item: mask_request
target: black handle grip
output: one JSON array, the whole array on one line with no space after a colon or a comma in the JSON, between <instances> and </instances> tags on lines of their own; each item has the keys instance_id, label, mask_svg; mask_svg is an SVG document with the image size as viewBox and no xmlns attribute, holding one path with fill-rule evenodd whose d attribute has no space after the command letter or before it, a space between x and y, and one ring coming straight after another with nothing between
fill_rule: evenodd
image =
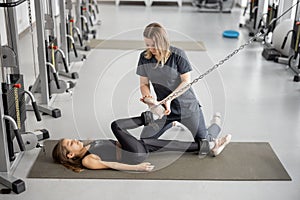
<instances>
[{"instance_id":1,"label":"black handle grip","mask_svg":"<svg viewBox=\"0 0 300 200\"><path fill-rule=\"evenodd\" d=\"M260 29L262 25L262 20L261 18L258 25L258 29Z\"/></svg>"},{"instance_id":2,"label":"black handle grip","mask_svg":"<svg viewBox=\"0 0 300 200\"><path fill-rule=\"evenodd\" d=\"M62 59L66 73L69 73L69 71L66 61L65 57L62 57Z\"/></svg>"},{"instance_id":3,"label":"black handle grip","mask_svg":"<svg viewBox=\"0 0 300 200\"><path fill-rule=\"evenodd\" d=\"M95 6L97 14L99 14L99 8L97 4L95 4Z\"/></svg>"},{"instance_id":4,"label":"black handle grip","mask_svg":"<svg viewBox=\"0 0 300 200\"><path fill-rule=\"evenodd\" d=\"M60 89L59 78L58 80L58 75L55 71L53 74L55 83L56 83L57 89Z\"/></svg>"},{"instance_id":5,"label":"black handle grip","mask_svg":"<svg viewBox=\"0 0 300 200\"><path fill-rule=\"evenodd\" d=\"M81 48L83 45L82 39L80 34L78 34L78 38Z\"/></svg>"},{"instance_id":6,"label":"black handle grip","mask_svg":"<svg viewBox=\"0 0 300 200\"><path fill-rule=\"evenodd\" d=\"M72 43L74 53L76 58L78 57L77 51L76 48L75 43Z\"/></svg>"},{"instance_id":7,"label":"black handle grip","mask_svg":"<svg viewBox=\"0 0 300 200\"><path fill-rule=\"evenodd\" d=\"M86 22L85 24L86 28L86 32L89 33L90 32L88 23Z\"/></svg>"},{"instance_id":8,"label":"black handle grip","mask_svg":"<svg viewBox=\"0 0 300 200\"><path fill-rule=\"evenodd\" d=\"M92 10L93 16L95 20L96 18L96 14L95 10Z\"/></svg>"},{"instance_id":9,"label":"black handle grip","mask_svg":"<svg viewBox=\"0 0 300 200\"><path fill-rule=\"evenodd\" d=\"M284 49L285 46L288 38L287 35L284 39L283 43L282 44L281 49Z\"/></svg>"},{"instance_id":10,"label":"black handle grip","mask_svg":"<svg viewBox=\"0 0 300 200\"><path fill-rule=\"evenodd\" d=\"M94 26L93 21L91 16L89 16L89 18L91 26Z\"/></svg>"},{"instance_id":11,"label":"black handle grip","mask_svg":"<svg viewBox=\"0 0 300 200\"><path fill-rule=\"evenodd\" d=\"M41 116L37 106L36 102L32 102L33 111L34 111L37 121L41 121Z\"/></svg>"},{"instance_id":12,"label":"black handle grip","mask_svg":"<svg viewBox=\"0 0 300 200\"><path fill-rule=\"evenodd\" d=\"M15 128L14 133L16 138L20 149L20 151L25 151L25 146L21 136L17 128L16 130Z\"/></svg>"}]
</instances>

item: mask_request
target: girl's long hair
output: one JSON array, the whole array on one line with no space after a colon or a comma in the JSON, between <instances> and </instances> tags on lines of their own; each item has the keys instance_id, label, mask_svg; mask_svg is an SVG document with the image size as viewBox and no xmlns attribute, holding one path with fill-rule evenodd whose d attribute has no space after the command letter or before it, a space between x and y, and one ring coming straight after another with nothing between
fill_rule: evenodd
<instances>
[{"instance_id":1,"label":"girl's long hair","mask_svg":"<svg viewBox=\"0 0 300 200\"><path fill-rule=\"evenodd\" d=\"M170 54L170 44L166 30L158 23L154 23L156 22L148 24L144 30L143 35L144 37L153 40L155 47L156 50L160 59L157 64L156 67L159 66L159 62L161 62L161 67L163 67L167 60ZM153 55L149 49L147 49L145 54L145 58L148 59L152 58Z\"/></svg>"},{"instance_id":2,"label":"girl's long hair","mask_svg":"<svg viewBox=\"0 0 300 200\"><path fill-rule=\"evenodd\" d=\"M52 157L55 162L61 164L67 168L72 170L75 172L79 172L83 171L84 167L82 164L82 160L84 157L85 156L81 157L68 158L67 155L69 153L66 148L62 145L62 143L64 139L61 139L55 146L52 152Z\"/></svg>"}]
</instances>

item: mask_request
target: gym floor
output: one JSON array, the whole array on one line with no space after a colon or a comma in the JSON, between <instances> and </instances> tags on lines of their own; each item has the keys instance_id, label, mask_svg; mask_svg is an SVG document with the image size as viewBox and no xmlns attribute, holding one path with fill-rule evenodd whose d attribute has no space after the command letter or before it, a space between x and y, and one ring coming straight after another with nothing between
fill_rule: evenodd
<instances>
[{"instance_id":1,"label":"gym floor","mask_svg":"<svg viewBox=\"0 0 300 200\"><path fill-rule=\"evenodd\" d=\"M284 65L266 61L261 55L262 47L260 43L255 42L236 55L218 69L196 85L195 90L201 102L207 123L214 112L219 111L223 114L222 134L231 133L234 141L251 142L269 142L293 181L158 181L136 180L101 180L31 179L25 178L39 151L38 149L26 152L16 169L14 175L26 181L26 191L21 194L0 195L0 199L15 199L29 200L41 198L45 200L62 199L169 199L224 199L263 200L267 199L278 200L284 199L295 200L300 197L300 136L300 83L293 82L294 73ZM109 129L110 123L113 119L137 115L146 108L139 102L138 83L138 77L135 72L139 51L109 50L95 49L87 53L88 60L73 65L72 70L79 72L80 77L71 93L57 95L52 106L60 109L63 117L55 119L49 116L43 115L43 122L36 123L33 113L27 113L27 130L46 128L51 133L51 139L58 139L65 137L83 139L103 138L113 137ZM195 68L193 76L195 77L229 54L236 48L248 40L248 31L239 27L242 10L234 7L232 14L213 14L196 12L195 8L189 5L184 5L180 8L175 4L155 4L151 7L146 7L141 4L137 5L121 3L119 7L111 4L100 4L100 17L102 24L97 27L97 39L127 39L142 40L142 30L149 22L158 21L166 27L172 40L202 41L208 50L202 52L188 51L187 54ZM21 69L25 77L26 87L33 83L34 79L32 53L26 46L31 44L31 36L29 32L20 39ZM222 32L229 29L239 30L240 34L239 39L227 39L222 37ZM179 137L188 139L189 134L183 133ZM173 137L171 131L164 137ZM124 93L125 89L131 89L130 93Z\"/></svg>"}]
</instances>

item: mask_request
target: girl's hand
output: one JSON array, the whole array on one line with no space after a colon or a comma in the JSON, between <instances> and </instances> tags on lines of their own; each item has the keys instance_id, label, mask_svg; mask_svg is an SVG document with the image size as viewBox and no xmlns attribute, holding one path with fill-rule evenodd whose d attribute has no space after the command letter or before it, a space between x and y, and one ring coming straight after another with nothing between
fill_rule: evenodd
<instances>
[{"instance_id":1,"label":"girl's hand","mask_svg":"<svg viewBox=\"0 0 300 200\"><path fill-rule=\"evenodd\" d=\"M152 164L148 162L143 162L145 163L141 163L136 165L137 167L137 169L135 170L140 171L144 171L149 172L153 170L154 169L154 165L152 165Z\"/></svg>"}]
</instances>

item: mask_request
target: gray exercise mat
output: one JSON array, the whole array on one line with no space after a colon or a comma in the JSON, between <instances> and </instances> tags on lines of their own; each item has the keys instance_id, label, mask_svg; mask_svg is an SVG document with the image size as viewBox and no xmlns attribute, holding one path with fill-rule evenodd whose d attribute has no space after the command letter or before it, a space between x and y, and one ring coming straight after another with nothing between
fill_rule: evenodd
<instances>
[{"instance_id":1,"label":"gray exercise mat","mask_svg":"<svg viewBox=\"0 0 300 200\"><path fill-rule=\"evenodd\" d=\"M138 50L145 49L145 46L144 41L140 40L109 40L91 39L89 43L88 44L91 48L102 49L111 49L130 50ZM183 49L187 51L206 51L205 44L204 46L203 42L197 41L173 41L172 40L171 45Z\"/></svg>"},{"instance_id":2,"label":"gray exercise mat","mask_svg":"<svg viewBox=\"0 0 300 200\"><path fill-rule=\"evenodd\" d=\"M204 180L237 181L290 181L291 179L289 175L272 149L269 143L239 142L231 142L226 148L219 157L207 157L199 160L198 156L192 153L186 153L180 156L178 153L168 152L154 154L147 160L152 163L159 169L149 173L139 172L134 173L130 172L111 170L85 170L80 173L76 173L60 165L53 162L51 156L51 151L56 141L49 140L45 142L45 151L40 152L28 175L28 178L43 178L66 179L135 179L158 180ZM174 158L174 162L168 163L168 162Z\"/></svg>"}]
</instances>

